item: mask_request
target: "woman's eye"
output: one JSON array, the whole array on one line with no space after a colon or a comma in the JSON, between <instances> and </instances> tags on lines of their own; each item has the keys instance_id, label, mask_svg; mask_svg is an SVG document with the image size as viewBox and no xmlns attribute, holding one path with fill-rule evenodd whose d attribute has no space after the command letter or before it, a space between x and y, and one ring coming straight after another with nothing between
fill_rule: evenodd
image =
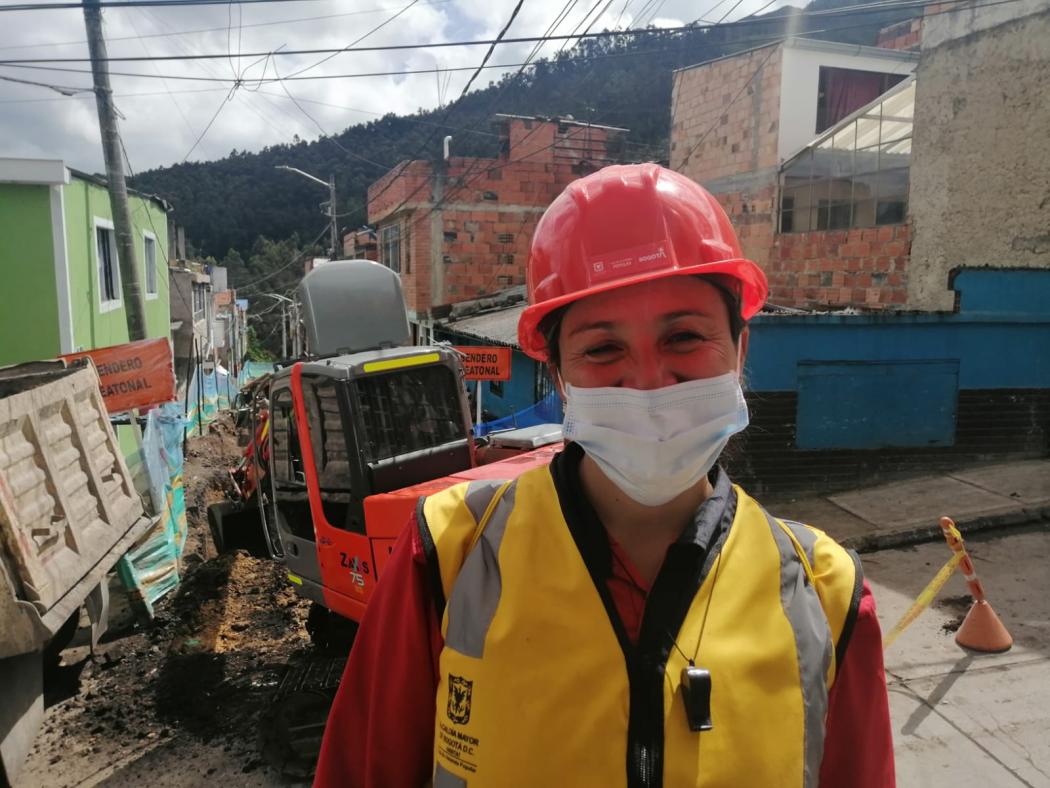
<instances>
[{"instance_id":1,"label":"woman's eye","mask_svg":"<svg viewBox=\"0 0 1050 788\"><path fill-rule=\"evenodd\" d=\"M605 343L588 348L584 351L584 355L589 358L595 360L604 360L612 357L617 353L619 349L616 345L609 343Z\"/></svg>"},{"instance_id":2,"label":"woman's eye","mask_svg":"<svg viewBox=\"0 0 1050 788\"><path fill-rule=\"evenodd\" d=\"M703 341L704 337L692 331L680 331L671 335L668 340L669 344L676 345L680 345Z\"/></svg>"}]
</instances>

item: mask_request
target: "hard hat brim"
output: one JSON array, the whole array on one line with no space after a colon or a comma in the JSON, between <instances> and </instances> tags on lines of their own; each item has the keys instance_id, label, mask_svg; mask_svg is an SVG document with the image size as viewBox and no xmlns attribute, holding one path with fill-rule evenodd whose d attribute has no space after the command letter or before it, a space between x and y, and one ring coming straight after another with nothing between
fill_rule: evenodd
<instances>
[{"instance_id":1,"label":"hard hat brim","mask_svg":"<svg viewBox=\"0 0 1050 788\"><path fill-rule=\"evenodd\" d=\"M549 361L549 355L546 340L539 328L541 321L550 313L560 308L593 295L669 277L687 275L697 276L714 275L735 280L739 283L739 297L741 316L746 322L761 310L768 296L768 286L765 274L757 264L745 258L737 258L641 274L637 276L607 282L530 305L523 312L519 320L518 331L519 346L526 355L538 361Z\"/></svg>"}]
</instances>

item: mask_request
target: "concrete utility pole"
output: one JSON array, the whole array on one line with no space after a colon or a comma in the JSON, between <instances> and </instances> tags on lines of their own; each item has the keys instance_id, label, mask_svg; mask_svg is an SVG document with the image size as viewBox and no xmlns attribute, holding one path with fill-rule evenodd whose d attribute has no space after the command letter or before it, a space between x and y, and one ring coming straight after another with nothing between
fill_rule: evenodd
<instances>
[{"instance_id":1,"label":"concrete utility pole","mask_svg":"<svg viewBox=\"0 0 1050 788\"><path fill-rule=\"evenodd\" d=\"M288 359L287 332L286 307L283 301L281 304L281 323L282 345L282 358Z\"/></svg>"},{"instance_id":2,"label":"concrete utility pole","mask_svg":"<svg viewBox=\"0 0 1050 788\"><path fill-rule=\"evenodd\" d=\"M338 259L340 250L339 246L338 229L336 210L336 187L333 173L327 183L323 180L301 170L297 168L285 165L275 165L276 169L293 172L321 185L328 187L330 196L327 214L330 218L330 227L331 241L330 256L332 260Z\"/></svg>"},{"instance_id":3,"label":"concrete utility pole","mask_svg":"<svg viewBox=\"0 0 1050 788\"><path fill-rule=\"evenodd\" d=\"M82 0L92 67L94 88L102 138L106 175L116 237L121 284L129 337L132 341L146 339L147 333L143 293L130 216L120 140L108 71L106 45L103 37L101 9L98 0ZM97 244L97 237L92 241Z\"/></svg>"},{"instance_id":4,"label":"concrete utility pole","mask_svg":"<svg viewBox=\"0 0 1050 788\"><path fill-rule=\"evenodd\" d=\"M331 244L331 250L330 259L335 260L341 256L340 241L338 237L338 226L336 212L336 191L334 173L329 178L329 188L330 200L329 205Z\"/></svg>"},{"instance_id":5,"label":"concrete utility pole","mask_svg":"<svg viewBox=\"0 0 1050 788\"><path fill-rule=\"evenodd\" d=\"M285 359L289 358L288 349L287 312L287 305L291 303L296 322L292 329L293 353L298 358L300 350L298 340L298 303L292 299L282 295L274 293L266 293L262 296L273 298L281 303L282 358Z\"/></svg>"}]
</instances>

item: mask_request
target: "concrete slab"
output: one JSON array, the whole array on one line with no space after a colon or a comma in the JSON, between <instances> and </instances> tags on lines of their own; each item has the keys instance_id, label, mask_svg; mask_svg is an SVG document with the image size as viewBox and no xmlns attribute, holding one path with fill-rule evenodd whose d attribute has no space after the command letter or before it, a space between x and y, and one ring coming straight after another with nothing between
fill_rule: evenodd
<instances>
[{"instance_id":1,"label":"concrete slab","mask_svg":"<svg viewBox=\"0 0 1050 788\"><path fill-rule=\"evenodd\" d=\"M1036 460L1027 462L1016 462L951 473L951 477L994 493L1015 499L1028 506L1037 506L1050 504L1050 460Z\"/></svg>"},{"instance_id":2,"label":"concrete slab","mask_svg":"<svg viewBox=\"0 0 1050 788\"><path fill-rule=\"evenodd\" d=\"M927 758L930 749L929 734L942 728L941 722L946 723L955 731L948 743L953 753L959 740L965 739L980 751L987 762L987 778L995 772L994 763L1003 771L1001 779L985 781L985 785L1017 785L1044 786L1050 784L1050 738L1046 735L1050 726L1050 660L1042 659L1027 664L978 670L966 670L943 677L913 680L903 683L921 702L895 731L907 744L924 743ZM900 780L902 785L917 784L910 780Z\"/></svg>"},{"instance_id":3,"label":"concrete slab","mask_svg":"<svg viewBox=\"0 0 1050 788\"><path fill-rule=\"evenodd\" d=\"M1050 569L1050 530L1043 526L1005 535L989 532L967 538L966 546L992 605L1014 639L1014 647L1004 654L975 656L970 666L974 669L1015 665L1050 657ZM957 572L940 591L933 604L886 652L886 668L895 675L907 679L944 675L960 669L960 663L968 654L954 643L954 632L971 603L963 577ZM875 552L861 556L864 569L875 596L884 633L889 631L951 555L944 541Z\"/></svg>"},{"instance_id":4,"label":"concrete slab","mask_svg":"<svg viewBox=\"0 0 1050 788\"><path fill-rule=\"evenodd\" d=\"M1050 786L1050 653L1050 530L1043 525L1005 534L989 532L967 539L967 545L993 606L1016 641L1012 651L998 655L978 655L965 652L954 643L954 629L969 606L964 580L956 573L932 604L885 653L899 786L966 788L992 786ZM942 542L874 552L863 557L866 574L875 595L884 632L888 632L948 557L949 551Z\"/></svg>"},{"instance_id":5,"label":"concrete slab","mask_svg":"<svg viewBox=\"0 0 1050 788\"><path fill-rule=\"evenodd\" d=\"M892 684L890 688L891 716L894 721L895 756L898 785L919 788L949 786L956 788L978 788L1016 786L1045 786L1050 784L1050 742L1046 735L1048 717L1045 705L1050 698L1046 680L1050 665L1046 660L1011 671L1011 684L994 685L981 674L964 674L941 696L941 682L935 679ZM1035 692L1018 696L1012 682L1020 682Z\"/></svg>"},{"instance_id":6,"label":"concrete slab","mask_svg":"<svg viewBox=\"0 0 1050 788\"><path fill-rule=\"evenodd\" d=\"M949 477L929 477L849 492L828 497L831 502L860 518L879 525L883 529L907 529L929 524L936 524L940 516L947 515L956 518L993 515L1023 508L1021 504L1015 500Z\"/></svg>"},{"instance_id":7,"label":"concrete slab","mask_svg":"<svg viewBox=\"0 0 1050 788\"><path fill-rule=\"evenodd\" d=\"M805 498L798 500L775 501L767 505L768 511L777 517L807 524L825 531L840 542L869 534L877 527L873 524L843 509L825 498Z\"/></svg>"},{"instance_id":8,"label":"concrete slab","mask_svg":"<svg viewBox=\"0 0 1050 788\"><path fill-rule=\"evenodd\" d=\"M1008 768L997 764L978 743L961 735L950 722L935 713L927 717L921 729L909 735L902 735L900 722L925 711L927 707L923 700L906 686L890 685L890 704L891 716L894 721L894 748L897 785L903 788L988 788L992 786L1023 786L1028 783L1018 781Z\"/></svg>"}]
</instances>

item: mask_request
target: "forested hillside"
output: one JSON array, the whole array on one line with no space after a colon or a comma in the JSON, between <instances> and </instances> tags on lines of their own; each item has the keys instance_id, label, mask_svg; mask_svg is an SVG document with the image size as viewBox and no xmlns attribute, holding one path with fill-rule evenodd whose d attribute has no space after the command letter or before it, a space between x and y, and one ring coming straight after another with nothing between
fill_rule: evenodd
<instances>
[{"instance_id":1,"label":"forested hillside","mask_svg":"<svg viewBox=\"0 0 1050 788\"><path fill-rule=\"evenodd\" d=\"M453 135L455 155L494 155L496 139L488 133L491 116L497 112L547 116L570 115L583 120L629 128L628 160L666 159L670 113L671 76L673 69L770 42L788 31L854 43L873 44L879 27L918 13L915 7L812 18L791 19L798 9L783 9L744 24L709 30L697 28L681 33L587 39L554 59L538 61L528 69L468 95L448 108L402 117L393 115L347 128L334 138L272 146L257 152L235 151L224 159L203 163L185 163L141 173L134 180L133 187L160 195L172 203L194 252L229 262L234 285L258 277L273 262L271 253L256 261L262 251L257 238L312 240L326 227L318 207L324 193L306 181L273 169L284 163L325 177L335 172L339 198L340 225L346 229L366 222L365 196L368 185L383 175L383 170L349 156L346 151L389 166L414 155L429 157L439 155L443 135ZM813 0L806 12L855 5L857 0Z\"/></svg>"}]
</instances>

